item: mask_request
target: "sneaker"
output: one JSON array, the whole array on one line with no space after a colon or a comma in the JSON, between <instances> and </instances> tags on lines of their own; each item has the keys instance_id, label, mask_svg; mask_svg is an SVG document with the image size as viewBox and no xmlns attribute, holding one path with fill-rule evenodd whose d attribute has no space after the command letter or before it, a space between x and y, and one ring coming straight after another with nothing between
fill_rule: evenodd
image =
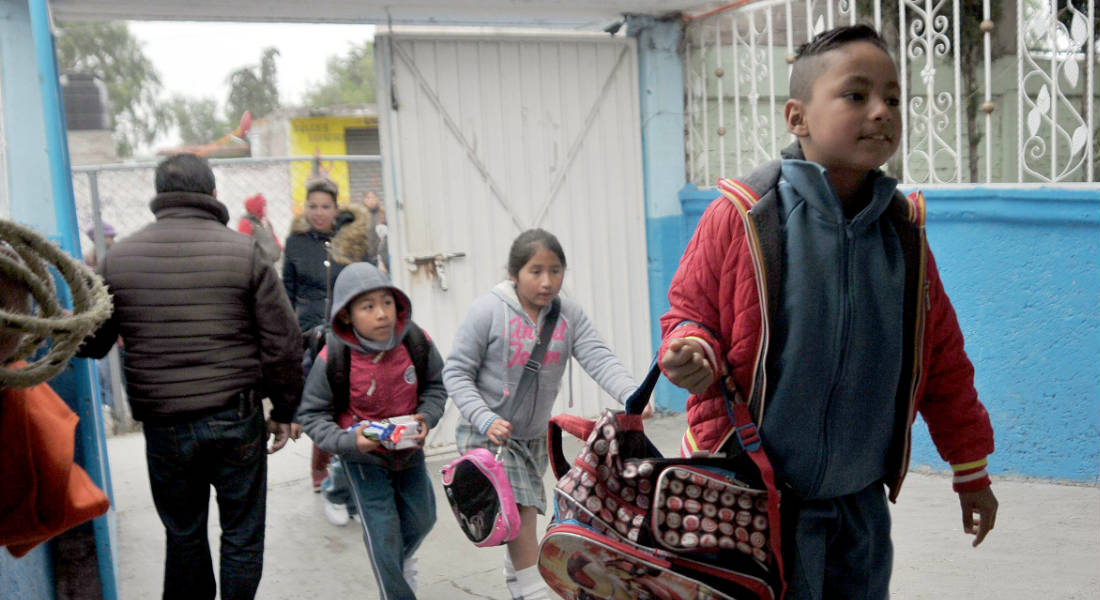
<instances>
[{"instance_id":1,"label":"sneaker","mask_svg":"<svg viewBox=\"0 0 1100 600\"><path fill-rule=\"evenodd\" d=\"M324 514L327 520L334 526L345 526L349 521L349 516L345 505L331 502L327 499L323 499L324 503Z\"/></svg>"},{"instance_id":2,"label":"sneaker","mask_svg":"<svg viewBox=\"0 0 1100 600\"><path fill-rule=\"evenodd\" d=\"M320 483L314 483L313 486L313 492L316 493L321 493L322 489Z\"/></svg>"},{"instance_id":3,"label":"sneaker","mask_svg":"<svg viewBox=\"0 0 1100 600\"><path fill-rule=\"evenodd\" d=\"M407 557L403 564L403 576L410 588L415 593L417 590L418 578L417 557Z\"/></svg>"}]
</instances>

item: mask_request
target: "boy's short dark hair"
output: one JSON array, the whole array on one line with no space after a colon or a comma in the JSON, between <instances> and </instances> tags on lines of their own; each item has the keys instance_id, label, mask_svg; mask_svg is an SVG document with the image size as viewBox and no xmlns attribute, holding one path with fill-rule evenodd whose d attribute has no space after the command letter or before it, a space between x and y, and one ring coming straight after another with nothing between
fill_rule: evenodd
<instances>
[{"instance_id":1,"label":"boy's short dark hair","mask_svg":"<svg viewBox=\"0 0 1100 600\"><path fill-rule=\"evenodd\" d=\"M208 163L204 158L188 153L183 153L170 156L157 165L155 176L155 188L157 193L180 192L189 192L212 195L215 189L215 177Z\"/></svg>"},{"instance_id":2,"label":"boy's short dark hair","mask_svg":"<svg viewBox=\"0 0 1100 600\"><path fill-rule=\"evenodd\" d=\"M817 35L810 41L801 45L797 50L790 77L789 97L805 101L810 99L814 81L822 71L819 57L830 51L855 42L866 42L874 45L889 54L886 43L874 29L864 24L838 27L825 31Z\"/></svg>"}]
</instances>

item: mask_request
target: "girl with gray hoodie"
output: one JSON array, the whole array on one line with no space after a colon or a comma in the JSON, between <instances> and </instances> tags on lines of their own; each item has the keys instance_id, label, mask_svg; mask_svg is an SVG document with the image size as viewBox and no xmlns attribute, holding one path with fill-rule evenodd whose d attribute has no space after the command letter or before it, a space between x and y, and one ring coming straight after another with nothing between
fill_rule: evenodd
<instances>
[{"instance_id":1,"label":"girl with gray hoodie","mask_svg":"<svg viewBox=\"0 0 1100 600\"><path fill-rule=\"evenodd\" d=\"M462 453L481 446L495 452L497 446L505 446L501 455L521 517L520 536L508 543L504 571L511 598L528 600L548 598L548 591L537 571L538 543L536 533L536 515L545 513L546 501L542 480L548 466L547 426L567 363L574 356L584 370L610 395L622 404L637 387L623 363L614 355L578 304L565 298L560 299L560 312L537 377L523 398L514 394L551 306L561 289L567 259L556 237L540 228L523 232L512 244L508 262L509 279L495 286L491 292L474 301L458 330L442 374L446 388L463 418L456 427L456 444Z\"/></svg>"}]
</instances>

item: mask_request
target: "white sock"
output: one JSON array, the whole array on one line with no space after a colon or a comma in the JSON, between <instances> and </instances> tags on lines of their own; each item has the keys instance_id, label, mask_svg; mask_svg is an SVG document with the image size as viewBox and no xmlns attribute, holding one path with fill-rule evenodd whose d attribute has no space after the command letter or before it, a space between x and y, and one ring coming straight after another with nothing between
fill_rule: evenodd
<instances>
[{"instance_id":1,"label":"white sock","mask_svg":"<svg viewBox=\"0 0 1100 600\"><path fill-rule=\"evenodd\" d=\"M519 586L514 566L509 554L506 549L505 554L505 559L503 572L505 577L506 585L512 600L520 600L522 597L522 591Z\"/></svg>"},{"instance_id":2,"label":"white sock","mask_svg":"<svg viewBox=\"0 0 1100 600\"><path fill-rule=\"evenodd\" d=\"M406 558L403 563L403 576L409 586L414 593L417 591L417 583L418 578L417 559L414 555Z\"/></svg>"},{"instance_id":3,"label":"white sock","mask_svg":"<svg viewBox=\"0 0 1100 600\"><path fill-rule=\"evenodd\" d=\"M522 595L523 600L549 600L549 591L539 573L537 565L516 571L516 576Z\"/></svg>"}]
</instances>

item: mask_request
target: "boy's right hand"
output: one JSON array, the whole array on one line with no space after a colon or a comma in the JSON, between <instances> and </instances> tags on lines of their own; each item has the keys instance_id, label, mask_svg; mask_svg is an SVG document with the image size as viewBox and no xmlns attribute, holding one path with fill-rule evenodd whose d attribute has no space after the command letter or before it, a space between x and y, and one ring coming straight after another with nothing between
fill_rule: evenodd
<instances>
[{"instance_id":1,"label":"boy's right hand","mask_svg":"<svg viewBox=\"0 0 1100 600\"><path fill-rule=\"evenodd\" d=\"M372 452L382 445L380 441L370 439L363 435L362 431L366 424L362 424L354 429L354 433L356 437L356 448L359 453L367 453Z\"/></svg>"},{"instance_id":2,"label":"boy's right hand","mask_svg":"<svg viewBox=\"0 0 1100 600\"><path fill-rule=\"evenodd\" d=\"M684 338L679 338L671 341L666 352L660 357L660 365L666 376L672 383L687 390L693 394L701 394L714 383L715 375L705 356L705 351L698 341Z\"/></svg>"},{"instance_id":3,"label":"boy's right hand","mask_svg":"<svg viewBox=\"0 0 1100 600\"><path fill-rule=\"evenodd\" d=\"M501 418L496 418L490 425L486 433L490 441L501 446L510 438L511 428L511 423Z\"/></svg>"}]
</instances>

